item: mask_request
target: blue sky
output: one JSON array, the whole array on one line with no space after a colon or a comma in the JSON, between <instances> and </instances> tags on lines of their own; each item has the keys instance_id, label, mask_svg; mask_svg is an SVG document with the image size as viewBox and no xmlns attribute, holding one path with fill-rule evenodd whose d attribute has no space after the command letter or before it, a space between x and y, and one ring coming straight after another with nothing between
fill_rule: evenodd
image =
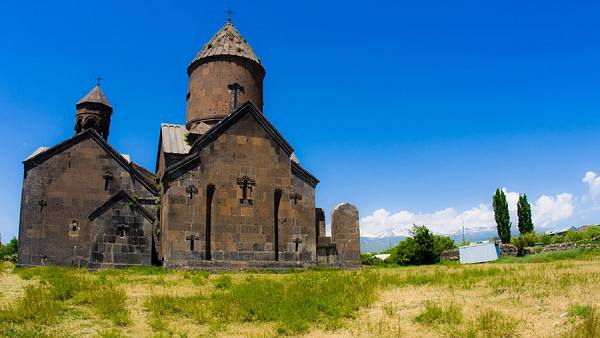
<instances>
[{"instance_id":1,"label":"blue sky","mask_svg":"<svg viewBox=\"0 0 600 338\"><path fill-rule=\"evenodd\" d=\"M0 164L3 192L0 196L0 232L5 240L17 233L22 179L22 160L39 146L51 146L73 135L75 103L94 86L97 74L103 76L103 88L114 109L109 142L147 168L154 168L160 122L183 123L185 117L186 67L200 49L226 20L225 9L232 5L234 23L266 65L264 113L295 148L303 165L323 181L318 188L318 204L328 210L346 200L360 207L362 233L372 236L404 233L411 223L423 223L444 234L456 231L462 223L473 231L492 227L491 196L497 187L504 187L513 200L517 193L528 193L538 228L600 222L600 155L600 3L591 1L418 1L337 2L229 1L105 1L92 3L57 1L29 3L21 2L2 3L0 11L0 105L3 158Z\"/></svg>"}]
</instances>

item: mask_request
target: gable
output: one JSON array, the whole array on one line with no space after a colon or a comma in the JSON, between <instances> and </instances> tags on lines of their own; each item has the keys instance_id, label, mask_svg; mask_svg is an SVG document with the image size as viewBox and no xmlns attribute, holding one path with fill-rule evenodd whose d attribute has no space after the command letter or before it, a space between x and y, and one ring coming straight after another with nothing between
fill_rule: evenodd
<instances>
[{"instance_id":1,"label":"gable","mask_svg":"<svg viewBox=\"0 0 600 338\"><path fill-rule=\"evenodd\" d=\"M200 160L200 153L202 149L215 142L220 136L229 131L237 132L235 128L241 121L253 121L252 123L274 141L284 152L288 157L292 157L293 148L264 116L252 102L248 101L235 111L196 140L192 146L188 156L167 168L164 176L166 177L183 172L197 165Z\"/></svg>"},{"instance_id":2,"label":"gable","mask_svg":"<svg viewBox=\"0 0 600 338\"><path fill-rule=\"evenodd\" d=\"M27 171L38 166L56 155L63 152L84 141L90 139L94 141L108 156L112 158L135 179L139 182L150 192L156 196L157 190L153 181L154 175L136 164L129 159L119 153L113 148L101 137L93 130L89 129L69 139L43 151L37 152L28 157L23 163L25 171Z\"/></svg>"},{"instance_id":3,"label":"gable","mask_svg":"<svg viewBox=\"0 0 600 338\"><path fill-rule=\"evenodd\" d=\"M216 140L223 133L237 124L241 119L247 115L252 116L256 122L283 150L289 157L293 153L293 149L289 143L283 137L258 109L252 102L248 101L237 110L231 114L197 140L192 146L191 151L198 151Z\"/></svg>"},{"instance_id":4,"label":"gable","mask_svg":"<svg viewBox=\"0 0 600 338\"><path fill-rule=\"evenodd\" d=\"M118 203L122 201L127 201L132 209L136 210L143 216L151 223L155 223L155 217L146 209L135 199L131 197L128 193L122 190L113 196L89 215L89 220L92 221L96 218L99 217Z\"/></svg>"}]
</instances>

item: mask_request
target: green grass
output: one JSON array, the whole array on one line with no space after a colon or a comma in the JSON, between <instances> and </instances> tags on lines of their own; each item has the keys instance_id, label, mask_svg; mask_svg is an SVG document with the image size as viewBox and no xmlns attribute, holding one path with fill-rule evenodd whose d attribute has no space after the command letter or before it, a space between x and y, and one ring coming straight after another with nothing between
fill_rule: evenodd
<instances>
[{"instance_id":1,"label":"green grass","mask_svg":"<svg viewBox=\"0 0 600 338\"><path fill-rule=\"evenodd\" d=\"M425 303L425 308L420 314L415 317L414 321L420 324L428 325L451 324L460 324L463 320L462 307L454 303L451 303L446 306L443 306L437 303L429 301Z\"/></svg>"},{"instance_id":2,"label":"green grass","mask_svg":"<svg viewBox=\"0 0 600 338\"><path fill-rule=\"evenodd\" d=\"M572 304L569 308L567 312L570 317L576 317L585 318L591 315L594 310L594 308L590 305Z\"/></svg>"},{"instance_id":3,"label":"green grass","mask_svg":"<svg viewBox=\"0 0 600 338\"><path fill-rule=\"evenodd\" d=\"M600 256L600 249L580 249L574 249L552 252L543 252L538 254L521 257L512 257L510 256L502 257L493 263L545 263L563 260L588 260Z\"/></svg>"},{"instance_id":4,"label":"green grass","mask_svg":"<svg viewBox=\"0 0 600 338\"><path fill-rule=\"evenodd\" d=\"M589 338L600 337L600 314L597 308L589 305L581 305L575 304L570 307L568 311L569 315L575 320L575 322L571 329L563 333L562 337L567 338Z\"/></svg>"},{"instance_id":5,"label":"green grass","mask_svg":"<svg viewBox=\"0 0 600 338\"><path fill-rule=\"evenodd\" d=\"M232 284L232 277L226 274L222 274L224 275L220 275L215 281L214 284L217 289L228 289L230 288Z\"/></svg>"},{"instance_id":6,"label":"green grass","mask_svg":"<svg viewBox=\"0 0 600 338\"><path fill-rule=\"evenodd\" d=\"M491 309L487 309L480 313L474 320L469 321L464 325L458 326L450 326L446 328L446 335L450 337L463 337L467 338L488 337L518 337L518 329L521 322L514 318L508 316L499 311Z\"/></svg>"},{"instance_id":7,"label":"green grass","mask_svg":"<svg viewBox=\"0 0 600 338\"><path fill-rule=\"evenodd\" d=\"M29 286L25 288L24 296L20 299L13 303L0 308L0 336L19 336L24 337L45 336L45 331L43 326L51 325L57 322L59 315L63 308L55 299L47 286Z\"/></svg>"},{"instance_id":8,"label":"green grass","mask_svg":"<svg viewBox=\"0 0 600 338\"><path fill-rule=\"evenodd\" d=\"M306 331L312 323L328 328L340 327L342 319L355 317L357 309L370 303L374 300L377 281L377 275L369 273L329 271L287 274L281 279L274 279L263 276L259 277L250 276L241 282L233 283L229 275L221 275L215 283L216 291L209 296L150 296L145 303L145 308L153 314L153 320L170 316L182 316L193 319L200 323L218 326L233 322L271 322L276 324L276 328L279 333L298 333ZM220 288L217 285L229 285Z\"/></svg>"}]
</instances>

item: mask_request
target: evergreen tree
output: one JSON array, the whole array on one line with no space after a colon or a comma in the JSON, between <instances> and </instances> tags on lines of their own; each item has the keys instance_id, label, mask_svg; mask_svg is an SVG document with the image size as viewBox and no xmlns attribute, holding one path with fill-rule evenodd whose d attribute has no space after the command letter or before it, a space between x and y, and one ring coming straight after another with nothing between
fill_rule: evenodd
<instances>
[{"instance_id":1,"label":"evergreen tree","mask_svg":"<svg viewBox=\"0 0 600 338\"><path fill-rule=\"evenodd\" d=\"M534 230L534 226L532 222L531 212L531 208L527 198L526 194L519 196L519 200L517 205L518 223L519 232L522 234L528 233L532 233Z\"/></svg>"},{"instance_id":2,"label":"evergreen tree","mask_svg":"<svg viewBox=\"0 0 600 338\"><path fill-rule=\"evenodd\" d=\"M510 233L511 227L508 205L505 194L501 189L497 189L493 197L493 206L495 215L495 219L497 226L498 235L502 243L508 244L510 243L511 235Z\"/></svg>"}]
</instances>

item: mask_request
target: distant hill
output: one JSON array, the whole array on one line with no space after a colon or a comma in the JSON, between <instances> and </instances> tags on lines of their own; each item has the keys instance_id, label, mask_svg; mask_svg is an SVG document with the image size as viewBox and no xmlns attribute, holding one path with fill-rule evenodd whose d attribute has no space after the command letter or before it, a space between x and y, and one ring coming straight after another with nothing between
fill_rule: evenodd
<instances>
[{"instance_id":1,"label":"distant hill","mask_svg":"<svg viewBox=\"0 0 600 338\"><path fill-rule=\"evenodd\" d=\"M402 240L406 238L406 236L390 236L388 237L360 237L361 252L366 253L371 253L373 252L378 253L397 245ZM472 233L465 233L465 239L471 242L473 242L489 240L497 236L497 230L490 230L488 231L480 231ZM458 245L460 245L462 238L462 234L457 233L449 236ZM513 234L513 236L518 236L518 234Z\"/></svg>"},{"instance_id":2,"label":"distant hill","mask_svg":"<svg viewBox=\"0 0 600 338\"><path fill-rule=\"evenodd\" d=\"M406 238L405 236L392 236L390 237L373 238L369 237L360 237L361 252L365 253L369 252L374 252L378 253L384 250L386 250L398 244L402 240Z\"/></svg>"}]
</instances>

